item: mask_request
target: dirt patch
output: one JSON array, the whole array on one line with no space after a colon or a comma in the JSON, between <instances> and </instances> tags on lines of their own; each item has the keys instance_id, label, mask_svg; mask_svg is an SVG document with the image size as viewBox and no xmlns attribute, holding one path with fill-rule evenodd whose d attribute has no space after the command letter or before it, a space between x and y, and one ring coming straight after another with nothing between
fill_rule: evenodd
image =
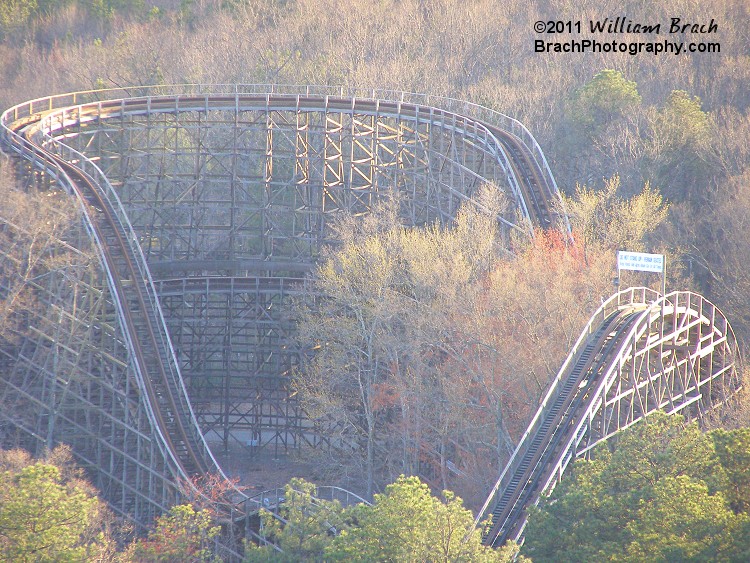
<instances>
[{"instance_id":1,"label":"dirt patch","mask_svg":"<svg viewBox=\"0 0 750 563\"><path fill-rule=\"evenodd\" d=\"M256 452L251 448L239 446L230 447L229 451L225 453L222 446L218 444L209 444L217 461L227 476L238 481L239 485L243 486L250 495L276 488L281 488L293 478L297 477L314 482L317 476L313 464L290 454L274 454L274 452Z\"/></svg>"}]
</instances>

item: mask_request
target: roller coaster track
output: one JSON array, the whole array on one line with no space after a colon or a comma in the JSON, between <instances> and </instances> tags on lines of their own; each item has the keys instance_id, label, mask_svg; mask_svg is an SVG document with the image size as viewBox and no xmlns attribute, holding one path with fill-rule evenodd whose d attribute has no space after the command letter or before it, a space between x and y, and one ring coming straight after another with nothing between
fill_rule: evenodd
<instances>
[{"instance_id":1,"label":"roller coaster track","mask_svg":"<svg viewBox=\"0 0 750 563\"><path fill-rule=\"evenodd\" d=\"M499 181L524 220L516 223L510 213L498 218L503 228L533 234L532 227L570 229L559 204L559 192L537 143L519 122L485 109L452 100L380 92L360 93L300 90L293 94L237 87L207 91L200 87L183 88L180 93L97 91L34 100L7 110L2 117L4 145L60 184L80 202L87 231L100 257L144 408L167 468L148 471L166 474L180 488L190 487L192 477L223 473L207 445L188 395L160 300L198 295L282 293L312 266L315 253L276 258L273 236L262 243L273 250L257 258L218 255L214 248L186 259L148 260L141 244L145 235L167 247L168 235L138 232L103 167L103 150L92 159L85 152L100 139L86 131L107 131L109 122L130 126L126 119L156 121L158 117L189 115L197 136L204 135L209 112L223 112L222 123L234 121L231 157L225 165L232 188L242 169L237 160L240 114L257 111L265 118L266 154L259 153L267 192L273 188L272 168L280 165L270 150L277 135L293 138L287 156L295 171L290 184L303 185L314 159L320 159L324 215L329 200L340 206L347 198L335 192L342 185L357 193L350 208L361 213L364 192L375 198L378 182L393 170L396 183L407 183L416 195L420 181L438 187L423 196L429 202L411 202L414 220L449 219L459 203L470 199L478 185L488 180ZM698 295L683 293L660 296L643 288L618 294L604 303L585 329L481 511L478 522L492 515L494 524L484 540L493 545L522 538L526 509L555 484L570 460L655 409L703 411L723 403L740 387L734 366L735 342L724 316ZM238 493L222 509L230 522L256 514L268 495L246 498ZM321 114L321 150L305 146L313 127L307 115ZM350 126L350 175L345 178L342 145L335 143ZM286 132L272 119L295 121L294 134ZM232 238L242 229L239 222L226 229ZM357 174L367 182L349 186ZM235 202L222 211L234 216ZM171 150L179 156L179 140ZM178 269L187 275L170 277Z\"/></svg>"},{"instance_id":2,"label":"roller coaster track","mask_svg":"<svg viewBox=\"0 0 750 563\"><path fill-rule=\"evenodd\" d=\"M554 209L555 202L559 201L555 186L550 184L527 146L517 137L512 134L493 126L487 126L488 130L501 142L510 158L510 163L515 177L521 179L519 186L527 206L531 207L533 211L531 215L534 224L540 228L547 229L557 226L567 227L567 219L563 216L564 223L560 225L560 212Z\"/></svg>"},{"instance_id":3,"label":"roller coaster track","mask_svg":"<svg viewBox=\"0 0 750 563\"><path fill-rule=\"evenodd\" d=\"M180 467L180 473L186 476L206 474L209 470L211 454L203 441L198 428L194 421L187 397L177 374L169 369L174 363L166 339L157 337L164 324L157 318L160 309L149 304L149 280L144 278L138 266L134 251L128 243L126 227L118 220L110 203L91 178L75 166L42 149L41 155L48 158L48 162L66 174L77 197L99 215L90 219L90 226L102 244L101 250L121 308L127 332L132 342L138 370L142 374L148 403L152 406L156 425L175 461Z\"/></svg>"},{"instance_id":4,"label":"roller coaster track","mask_svg":"<svg viewBox=\"0 0 750 563\"><path fill-rule=\"evenodd\" d=\"M192 477L222 472L205 442L186 392L175 351L170 340L159 299L173 294L188 295L193 288L214 293L227 287L234 291L279 291L283 278L204 277L154 280L134 230L116 192L93 161L70 146L65 131L105 123L119 117L217 111L238 111L242 108L262 107L267 111L317 112L395 117L415 123L441 127L452 134L458 130L470 144L482 143L505 171L516 205L531 224L547 227L553 223L548 201L557 194L553 178L541 169L527 145L513 133L448 110L409 102L327 95L299 95L231 93L155 95L109 99L101 92L90 92L36 100L13 108L3 115L4 139L7 147L32 163L35 169L44 171L76 197L82 206L86 226L99 254L114 301L147 413L172 476L184 487L190 485ZM263 503L262 494L256 499L239 499L244 515L256 512ZM301 273L309 269L309 264L283 264L276 267ZM511 125L528 134L520 124L510 121ZM83 98L105 98L80 104ZM467 198L461 192L454 192L460 201ZM501 218L510 228L519 228ZM236 514L237 506L226 509Z\"/></svg>"},{"instance_id":5,"label":"roller coaster track","mask_svg":"<svg viewBox=\"0 0 750 563\"><path fill-rule=\"evenodd\" d=\"M629 328L637 318L637 314L627 309L610 314L591 337L577 360L572 366L570 374L565 377L563 387L543 422L534 434L532 440L510 482L498 499L491 513L494 524L488 535L492 544L501 544L512 535L521 519L520 515L532 496L538 492L539 483L546 478L556 459L554 455L571 426L575 417L581 410L581 403L587 399L591 388L600 378L613 349L622 342Z\"/></svg>"},{"instance_id":6,"label":"roller coaster track","mask_svg":"<svg viewBox=\"0 0 750 563\"><path fill-rule=\"evenodd\" d=\"M538 502L541 495L550 492L572 459L587 454L594 445L656 410L682 413L690 417L699 417L709 410L725 404L741 387L734 364L736 343L730 327L721 313L701 296L687 292L676 292L663 296L645 288L631 288L612 297L594 315L565 362L542 404L501 475L477 518L477 525L490 517L492 524L484 536L485 544L499 546L507 540L522 541L528 507Z\"/></svg>"}]
</instances>

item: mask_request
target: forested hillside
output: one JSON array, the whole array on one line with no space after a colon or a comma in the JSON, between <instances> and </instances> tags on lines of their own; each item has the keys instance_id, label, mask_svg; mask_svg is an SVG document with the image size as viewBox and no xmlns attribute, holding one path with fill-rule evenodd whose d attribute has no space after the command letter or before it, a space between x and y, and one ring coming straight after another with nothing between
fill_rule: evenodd
<instances>
[{"instance_id":1,"label":"forested hillside","mask_svg":"<svg viewBox=\"0 0 750 563\"><path fill-rule=\"evenodd\" d=\"M0 107L30 98L78 89L146 84L197 82L278 82L388 88L442 94L475 101L520 119L539 138L562 190L572 194L579 183L600 190L605 180L619 174L619 191L625 198L639 192L646 181L671 203L669 218L658 244L679 256L672 271L681 271L726 309L743 335L748 322L747 242L742 238L750 200L747 191L750 136L750 40L746 26L749 8L743 0L731 0L707 4L695 1L663 2L656 5L639 2L505 2L486 0L466 3L450 0L348 1L215 0L9 0L0 6ZM643 42L643 34L592 35L588 23L620 16L634 22L662 24L662 34L644 39L720 43L719 53L535 53L535 39L548 41L587 38ZM535 21L583 21L581 35L535 33ZM673 17L687 23L717 23L713 34L664 34Z\"/></svg>"},{"instance_id":2,"label":"forested hillside","mask_svg":"<svg viewBox=\"0 0 750 563\"><path fill-rule=\"evenodd\" d=\"M299 345L329 344L297 374L296 385L311 416L332 417L359 440L348 452L316 461L338 479L345 475L369 497L403 474L421 473L435 489L453 489L475 507L481 503L588 317L614 290L615 252L622 249L666 254L669 288L700 291L724 310L742 344L750 338L750 22L750 4L745 0L641 2L534 0L3 0L0 4L0 109L42 95L78 90L181 83L281 83L337 85L422 92L472 101L519 119L537 137L563 194L576 242L570 245L562 232L541 233L532 240L512 241L512 253L501 245L491 216L465 207L453 226L407 230L387 208L364 221L339 223L342 246L326 254L314 276L330 301L298 303ZM538 52L537 44L582 40L713 44L712 52ZM659 35L639 33L634 27L593 32L591 23L616 20L663 27ZM539 22L581 22L552 34L535 30ZM629 272L621 283L659 285L659 279ZM1 206L23 210L19 195L4 189ZM739 408L726 424L742 427L750 421L748 408ZM353 361L347 352L365 343L370 356ZM362 372L370 374L372 394L359 393ZM2 187L11 185L9 166L3 161ZM503 205L486 192L484 209ZM676 18L688 27L669 34ZM9 226L0 235L21 241ZM0 314L0 329L16 321ZM5 223L19 214L1 209ZM352 310L362 322L352 329Z\"/></svg>"}]
</instances>

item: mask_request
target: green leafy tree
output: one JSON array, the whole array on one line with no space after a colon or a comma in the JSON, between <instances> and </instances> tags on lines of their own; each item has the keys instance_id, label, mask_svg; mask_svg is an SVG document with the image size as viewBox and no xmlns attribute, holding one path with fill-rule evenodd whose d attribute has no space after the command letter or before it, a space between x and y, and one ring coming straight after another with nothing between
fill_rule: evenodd
<instances>
[{"instance_id":1,"label":"green leafy tree","mask_svg":"<svg viewBox=\"0 0 750 563\"><path fill-rule=\"evenodd\" d=\"M139 540L130 545L125 556L130 560L138 562L203 562L219 560L212 555L213 538L219 533L220 528L214 525L213 518L209 510L197 510L190 504L173 506L169 512L157 518L155 530L151 531L146 539Z\"/></svg>"},{"instance_id":2,"label":"green leafy tree","mask_svg":"<svg viewBox=\"0 0 750 563\"><path fill-rule=\"evenodd\" d=\"M0 461L0 560L17 562L60 561L87 561L101 557L106 553L112 554L113 546L105 528L107 517L105 507L93 493L91 486L80 478L77 471L71 469L69 452L63 449L52 453L46 461L32 461L29 455L19 451L3 452Z\"/></svg>"},{"instance_id":3,"label":"green leafy tree","mask_svg":"<svg viewBox=\"0 0 750 563\"><path fill-rule=\"evenodd\" d=\"M397 481L389 485L384 494L377 494L372 505L363 503L344 508L337 502L325 501L315 498L315 486L300 479L294 479L285 489L285 500L279 510L278 519L265 510L261 516L266 538L274 542L282 551L269 545L261 547L248 544L245 559L246 563L275 562L369 561L412 562L450 561L483 562L509 562L517 552L517 546L512 543L500 549L493 549L481 544L482 529L475 528L472 512L463 507L462 500L447 490L444 494L445 502L432 495L428 486L416 477L401 476Z\"/></svg>"},{"instance_id":4,"label":"green leafy tree","mask_svg":"<svg viewBox=\"0 0 750 563\"><path fill-rule=\"evenodd\" d=\"M652 114L650 132L643 134L648 139L644 172L662 187L665 193L670 199L679 201L697 196L700 201L704 199L708 182L717 172L718 160L714 145L714 122L710 115L702 109L701 100L685 91L676 90L671 92L663 108Z\"/></svg>"},{"instance_id":5,"label":"green leafy tree","mask_svg":"<svg viewBox=\"0 0 750 563\"><path fill-rule=\"evenodd\" d=\"M264 508L261 512L264 536L281 549L281 553L271 545L259 546L248 543L245 558L246 563L274 562L321 561L325 549L333 539L334 535L350 523L344 514L344 510L338 501L327 501L316 498L316 486L304 480L294 478L285 486L284 501L279 510L280 519Z\"/></svg>"},{"instance_id":6,"label":"green leafy tree","mask_svg":"<svg viewBox=\"0 0 750 563\"><path fill-rule=\"evenodd\" d=\"M682 150L687 147L697 149L705 147L712 141L712 121L708 113L702 110L701 100L696 96L691 96L688 92L681 90L674 90L670 94L663 109L660 113L658 126L663 136L663 142L670 151Z\"/></svg>"},{"instance_id":7,"label":"green leafy tree","mask_svg":"<svg viewBox=\"0 0 750 563\"><path fill-rule=\"evenodd\" d=\"M610 69L605 69L596 74L590 81L574 92L570 102L569 113L573 123L579 127L589 136L593 136L612 122L641 104L641 97L638 92L636 83L625 78L621 72Z\"/></svg>"},{"instance_id":8,"label":"green leafy tree","mask_svg":"<svg viewBox=\"0 0 750 563\"><path fill-rule=\"evenodd\" d=\"M714 442L714 447L727 478L728 484L725 489L727 498L732 508L737 512L750 512L750 427L731 430L718 429L711 432L711 436Z\"/></svg>"},{"instance_id":9,"label":"green leafy tree","mask_svg":"<svg viewBox=\"0 0 750 563\"><path fill-rule=\"evenodd\" d=\"M709 560L744 561L748 552L748 514L733 510L728 501L731 481L715 448L713 436L701 432L695 423L685 424L681 416L669 416L659 412L653 414L620 435L613 446L605 443L596 448L591 460L579 460L574 465L572 476L563 480L539 507L531 511L523 552L535 561L704 561Z\"/></svg>"},{"instance_id":10,"label":"green leafy tree","mask_svg":"<svg viewBox=\"0 0 750 563\"><path fill-rule=\"evenodd\" d=\"M475 529L472 513L463 507L462 500L448 491L444 491L445 503L432 495L428 486L415 477L401 476L397 481L386 488L385 494L376 495L372 506L359 505L352 509L352 517L356 525L343 530L326 550L325 559L331 561L383 561L406 562L450 561L492 562L511 561L515 552L515 545L509 545L499 551L481 544L481 529Z\"/></svg>"},{"instance_id":11,"label":"green leafy tree","mask_svg":"<svg viewBox=\"0 0 750 563\"><path fill-rule=\"evenodd\" d=\"M631 539L622 559L635 562L649 560L694 562L736 559L735 546L731 534L745 518L736 516L728 507L724 496L720 493L710 494L708 486L703 482L692 479L686 475L666 477L658 481L650 492L649 496L640 500L637 514L626 526Z\"/></svg>"},{"instance_id":12,"label":"green leafy tree","mask_svg":"<svg viewBox=\"0 0 750 563\"><path fill-rule=\"evenodd\" d=\"M669 476L678 477L684 475L696 480L702 480L709 484L712 493L725 486L725 476L720 461L715 452L710 436L701 431L696 422L686 424L682 416L669 416L658 410L645 418L617 439L610 461L606 469L605 476L616 492L625 491L643 490L653 486L663 478Z\"/></svg>"}]
</instances>

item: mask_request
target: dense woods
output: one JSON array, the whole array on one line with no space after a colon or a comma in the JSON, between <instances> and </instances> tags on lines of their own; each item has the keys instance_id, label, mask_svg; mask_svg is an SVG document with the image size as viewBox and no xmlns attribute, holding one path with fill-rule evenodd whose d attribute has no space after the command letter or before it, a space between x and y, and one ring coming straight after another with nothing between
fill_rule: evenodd
<instances>
[{"instance_id":1,"label":"dense woods","mask_svg":"<svg viewBox=\"0 0 750 563\"><path fill-rule=\"evenodd\" d=\"M641 249L648 245L648 236L666 220L667 210L660 195L648 187L626 201L616 194L620 181L614 177L599 191L579 189L568 201L577 242L571 246L562 232L539 232L533 240L516 240L512 253L501 246L494 216L501 205L490 188L479 195L482 211L468 203L459 211L454 227L406 228L400 225L393 204L366 218L345 218L338 227L339 246L329 252L315 272L316 288L326 297L298 305L300 344L315 347L295 379L311 416L333 425L330 431L341 452L333 457L332 471L363 477L366 496L402 473L423 475L439 490L451 487L473 505L480 505L523 431L547 385L602 297L611 294L611 259L618 247ZM328 454L317 461L324 466Z\"/></svg>"},{"instance_id":2,"label":"dense woods","mask_svg":"<svg viewBox=\"0 0 750 563\"><path fill-rule=\"evenodd\" d=\"M656 413L596 448L590 460L577 460L570 474L532 513L519 561L578 561L587 560L638 561L746 561L750 548L750 434L747 428L706 432L678 417ZM210 546L219 529L210 510L180 504L159 518L146 538L134 538L130 526L114 518L71 460L70 451L61 446L39 461L18 450L0 452L0 555L10 561L46 560L136 562L165 561L216 561ZM359 504L344 508L337 502L314 498L315 486L299 478L286 485L281 513L285 526L265 511L261 513L266 535L284 550L282 554L271 547L248 546L244 561L512 561L518 548L513 543L496 550L481 545L482 528L473 528L473 515L450 490L436 496L416 477L398 476L371 505Z\"/></svg>"},{"instance_id":3,"label":"dense woods","mask_svg":"<svg viewBox=\"0 0 750 563\"><path fill-rule=\"evenodd\" d=\"M655 413L608 443L600 444L589 460L577 460L571 473L531 515L523 552L537 562L587 561L596 560L619 561L746 561L750 552L750 516L747 503L750 445L748 428L702 432L695 423L687 425L681 417Z\"/></svg>"},{"instance_id":4,"label":"dense woods","mask_svg":"<svg viewBox=\"0 0 750 563\"><path fill-rule=\"evenodd\" d=\"M436 490L453 489L474 509L480 504L590 313L613 291L614 257L618 248L667 254L669 288L701 291L726 313L742 343L750 337L750 114L750 7L745 0L644 2L445 0L6 0L0 3L0 109L37 96L83 89L194 82L297 83L418 91L473 101L520 119L539 140L562 191L576 242L568 245L564 233L541 232L532 240L516 240L509 250L498 243L491 216L467 205L451 227L404 228L388 205L364 220L340 219L340 246L327 252L313 276L327 298L298 303L299 345L314 350L294 379L311 416L326 422L341 449L316 463L371 498L403 474L422 476ZM691 558L727 553L736 546L720 534L710 546L659 544L648 525L670 519L636 501L684 495L697 500L694 529L710 536L715 527L747 535L747 501L735 496L741 473L724 463L727 445L746 436L716 433L704 438L689 434L712 451L725 482L713 483L675 478L637 487L616 522L606 522L620 530L609 546L592 546L586 558L612 553L612 545L629 546L622 558L636 560L648 549ZM33 295L24 284L40 268L57 268L73 258L44 252L51 239L59 238L75 216L71 207L14 191L11 165L0 162L0 246L6 290L0 297L0 342L11 346L17 335L16 316L33 307ZM594 20L623 15L636 22L718 22L718 33L708 35L675 34L670 40L720 42L719 54L534 53L534 39L563 40L534 33L536 20ZM616 454L602 450L590 473L582 463L572 484L559 487L556 496L573 490L575 500L599 495ZM528 543L528 556L544 561L543 550L561 545L558 535ZM541 512L530 528L548 534L550 517ZM727 424L741 427L748 422L747 408L738 410ZM659 284L653 278L629 273L625 284ZM489 187L483 195L486 210L502 208ZM723 522L701 520L710 509L723 516ZM622 34L617 40L644 40L639 34ZM577 509L560 499L556 509ZM106 549L94 540L86 549ZM334 544L329 553L348 553Z\"/></svg>"},{"instance_id":5,"label":"dense woods","mask_svg":"<svg viewBox=\"0 0 750 563\"><path fill-rule=\"evenodd\" d=\"M99 497L99 493L86 478L74 462L70 449L65 446L59 446L40 459L34 459L24 450L0 450L0 558L4 561L24 562L41 561L63 561L78 562L93 561L126 563L168 561L200 562L216 560L212 554L213 538L220 532L214 521L214 514L207 509L197 509L190 505L178 505L157 519L148 537L136 538L131 524L114 516Z\"/></svg>"},{"instance_id":6,"label":"dense woods","mask_svg":"<svg viewBox=\"0 0 750 563\"><path fill-rule=\"evenodd\" d=\"M618 194L627 199L641 190L646 181L670 203L669 218L649 250L673 252L675 271L685 271L687 284L703 291L729 312L739 332L745 334L747 293L742 222L748 214L747 181L750 94L745 86L750 78L747 32L739 22L747 21L749 7L740 0L730 0L706 6L696 2L671 2L654 5L585 2L572 6L565 2L429 1L371 2L352 0L345 3L259 0L14 0L4 2L0 14L0 107L50 93L101 87L188 82L269 82L323 84L400 89L446 95L478 102L526 122L541 143L561 188L571 196L579 185L598 190L612 177L619 177ZM710 36L676 35L669 40L720 41L721 53L638 55L597 53L541 54L533 52L534 21L550 19L590 20L613 16L615 12L637 22L667 22L675 15L689 22L717 21L719 30ZM636 33L618 39L640 40Z\"/></svg>"},{"instance_id":7,"label":"dense woods","mask_svg":"<svg viewBox=\"0 0 750 563\"><path fill-rule=\"evenodd\" d=\"M157 519L147 537L135 537L130 524L113 516L74 463L69 449L61 445L41 459L33 459L23 450L0 451L0 554L3 561L51 561L133 563L168 562L193 563L221 561L213 552L214 539L220 532L215 513L208 509L197 509L190 504L178 505ZM473 529L473 514L449 491L443 500L433 495L428 486L415 477L401 476L369 505L362 504L344 508L336 501L327 501L314 498L315 485L296 478L286 486L283 509L284 527L266 511L262 515L267 535L283 548L283 554L270 546L260 547L249 545L244 561L401 561L456 560L496 562L510 562L517 547L510 545L498 551L481 545L481 529Z\"/></svg>"}]
</instances>

